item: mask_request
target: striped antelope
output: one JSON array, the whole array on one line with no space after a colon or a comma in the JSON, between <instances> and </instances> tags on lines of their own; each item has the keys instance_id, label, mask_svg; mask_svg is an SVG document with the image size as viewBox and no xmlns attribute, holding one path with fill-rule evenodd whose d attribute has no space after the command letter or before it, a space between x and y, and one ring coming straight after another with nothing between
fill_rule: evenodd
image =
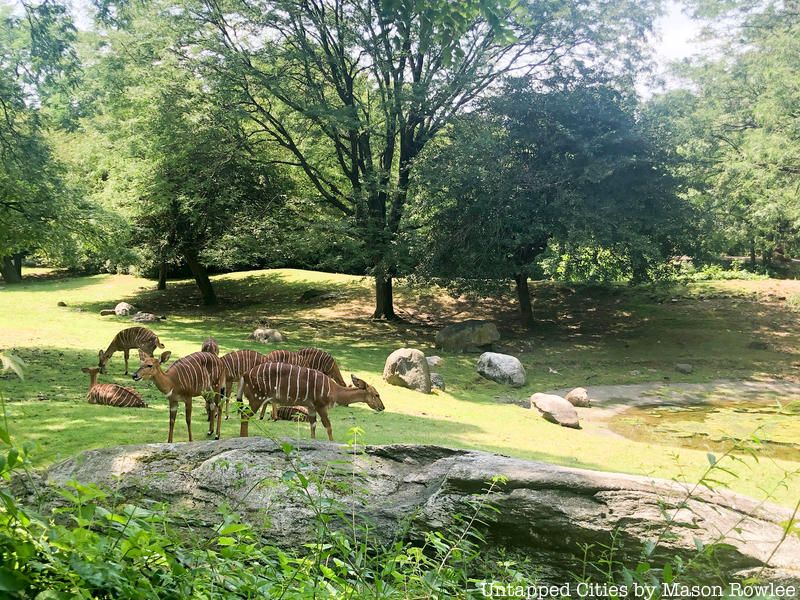
<instances>
[{"instance_id":1,"label":"striped antelope","mask_svg":"<svg viewBox=\"0 0 800 600\"><path fill-rule=\"evenodd\" d=\"M307 408L303 406L280 406L277 410L277 420L282 420L300 422L309 422L309 412Z\"/></svg>"},{"instance_id":2,"label":"striped antelope","mask_svg":"<svg viewBox=\"0 0 800 600\"><path fill-rule=\"evenodd\" d=\"M118 351L123 351L125 363L125 374L128 374L129 351L135 348L145 352L149 355L152 355L156 347L160 348L164 348L157 335L150 330L144 327L131 327L121 331L114 337L106 350L99 350L99 366L101 374L106 372L106 364L114 353Z\"/></svg>"},{"instance_id":3,"label":"striped antelope","mask_svg":"<svg viewBox=\"0 0 800 600\"><path fill-rule=\"evenodd\" d=\"M267 360L265 355L253 350L238 350L227 354L221 358L226 370L226 377L225 418L228 419L229 413L229 398L232 391L233 384L239 382L243 375L259 364Z\"/></svg>"},{"instance_id":4,"label":"striped antelope","mask_svg":"<svg viewBox=\"0 0 800 600\"><path fill-rule=\"evenodd\" d=\"M90 375L90 380L89 389L86 396L89 404L105 405L119 407L125 407L146 408L147 404L143 402L140 394L135 390L114 384L97 384L97 378L101 368L97 367L85 367L80 370Z\"/></svg>"},{"instance_id":5,"label":"striped antelope","mask_svg":"<svg viewBox=\"0 0 800 600\"><path fill-rule=\"evenodd\" d=\"M157 387L168 399L170 414L168 442L172 443L175 420L177 415L179 402L184 402L189 441L192 441L191 419L192 405L192 398L210 392L211 398L205 397L209 423L209 435L213 434L213 420L216 416L216 439L220 439L221 417L220 402L225 393L225 368L220 358L209 352L195 352L173 363L166 371L162 371L161 365L169 359L171 353L166 351L158 359L140 352L141 365L133 375L133 380L152 379Z\"/></svg>"},{"instance_id":6,"label":"striped antelope","mask_svg":"<svg viewBox=\"0 0 800 600\"><path fill-rule=\"evenodd\" d=\"M364 381L352 375L353 388L341 386L319 371L286 363L266 362L258 365L243 376L237 395L237 400L241 402L243 394L247 396L249 403L249 410L243 410L239 436L247 437L249 417L256 414L265 402L270 401L276 406L303 406L307 408L312 440L315 439L316 417L318 413L327 432L329 440L333 441L332 429L328 413L335 405L347 405L358 402L366 402L373 410L383 411L384 407L378 392Z\"/></svg>"},{"instance_id":7,"label":"striped antelope","mask_svg":"<svg viewBox=\"0 0 800 600\"><path fill-rule=\"evenodd\" d=\"M209 352L214 354L218 356L219 354L219 346L217 342L214 337L208 337L203 343L201 349L202 352Z\"/></svg>"},{"instance_id":8,"label":"striped antelope","mask_svg":"<svg viewBox=\"0 0 800 600\"><path fill-rule=\"evenodd\" d=\"M286 350L274 350L266 355L267 361L280 362L298 365L317 370L332 378L338 384L343 387L347 386L335 360L332 355L322 350L315 348L303 348L295 352ZM272 420L280 420L276 412L276 406L272 405ZM260 419L263 420L266 410L266 402L261 409Z\"/></svg>"},{"instance_id":9,"label":"striped antelope","mask_svg":"<svg viewBox=\"0 0 800 600\"><path fill-rule=\"evenodd\" d=\"M325 351L315 348L303 348L295 352L286 350L276 350L272 351L266 355L268 361L296 364L320 371L330 377L338 384L343 387L348 387L333 356Z\"/></svg>"}]
</instances>

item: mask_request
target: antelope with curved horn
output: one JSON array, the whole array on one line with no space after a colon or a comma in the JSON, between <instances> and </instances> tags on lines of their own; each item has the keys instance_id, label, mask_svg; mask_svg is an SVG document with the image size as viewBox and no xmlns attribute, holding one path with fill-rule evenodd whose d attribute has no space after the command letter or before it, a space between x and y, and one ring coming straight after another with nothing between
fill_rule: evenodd
<instances>
[{"instance_id":1,"label":"antelope with curved horn","mask_svg":"<svg viewBox=\"0 0 800 600\"><path fill-rule=\"evenodd\" d=\"M97 367L85 367L80 370L90 375L90 380L89 389L86 396L89 404L105 405L119 407L147 408L147 404L143 402L140 394L135 390L114 384L97 384L97 378L101 368Z\"/></svg>"},{"instance_id":2,"label":"antelope with curved horn","mask_svg":"<svg viewBox=\"0 0 800 600\"><path fill-rule=\"evenodd\" d=\"M128 374L129 353L131 349L138 349L151 356L156 348L164 348L157 335L150 330L144 327L132 327L123 330L116 334L105 351L99 350L99 362L98 366L101 373L106 373L106 364L113 354L118 351L123 351L125 363L125 374Z\"/></svg>"},{"instance_id":3,"label":"antelope with curved horn","mask_svg":"<svg viewBox=\"0 0 800 600\"><path fill-rule=\"evenodd\" d=\"M170 414L168 442L172 442L175 421L179 403L183 401L189 441L192 441L191 418L193 397L209 393L213 395L211 400L205 398L209 421L209 435L213 434L213 420L216 416L216 439L220 439L221 419L220 401L225 394L225 368L220 358L209 352L195 352L173 363L166 371L162 371L161 365L169 359L171 353L166 351L158 359L140 352L141 366L132 376L134 380L152 379L156 386L168 399Z\"/></svg>"},{"instance_id":4,"label":"antelope with curved horn","mask_svg":"<svg viewBox=\"0 0 800 600\"><path fill-rule=\"evenodd\" d=\"M303 406L307 408L312 440L315 439L316 417L318 413L327 432L329 440L333 441L332 429L328 413L335 405L347 405L358 402L364 402L374 410L383 412L384 406L376 389L357 377L352 376L352 381L355 387L343 387L319 371L286 363L266 362L256 366L242 377L237 395L237 401L241 402L243 394L247 396L250 410L244 409L241 416L240 436L247 437L249 417L257 413L259 408L267 401L273 402L273 406Z\"/></svg>"}]
</instances>

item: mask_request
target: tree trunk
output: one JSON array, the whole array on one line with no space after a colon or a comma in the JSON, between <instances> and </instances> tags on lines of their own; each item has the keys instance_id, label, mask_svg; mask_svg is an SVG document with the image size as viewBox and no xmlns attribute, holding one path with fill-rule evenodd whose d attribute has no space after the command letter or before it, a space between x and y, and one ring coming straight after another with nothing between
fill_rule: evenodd
<instances>
[{"instance_id":1,"label":"tree trunk","mask_svg":"<svg viewBox=\"0 0 800 600\"><path fill-rule=\"evenodd\" d=\"M515 277L516 288L519 304L521 324L528 328L532 328L534 324L534 318L528 283L528 276L525 274L517 274Z\"/></svg>"},{"instance_id":2,"label":"tree trunk","mask_svg":"<svg viewBox=\"0 0 800 600\"><path fill-rule=\"evenodd\" d=\"M218 303L214 289L208 275L206 267L200 263L197 257L186 253L184 256L191 271L195 279L197 285L201 293L204 305L209 306L214 306Z\"/></svg>"},{"instance_id":3,"label":"tree trunk","mask_svg":"<svg viewBox=\"0 0 800 600\"><path fill-rule=\"evenodd\" d=\"M20 281L22 280L22 264L25 253L17 253L12 256L13 263L16 270L17 275Z\"/></svg>"},{"instance_id":4,"label":"tree trunk","mask_svg":"<svg viewBox=\"0 0 800 600\"><path fill-rule=\"evenodd\" d=\"M159 266L159 271L157 289L160 290L165 290L167 283L167 266L165 262L161 262Z\"/></svg>"},{"instance_id":5,"label":"tree trunk","mask_svg":"<svg viewBox=\"0 0 800 600\"><path fill-rule=\"evenodd\" d=\"M375 276L376 290L376 307L372 319L381 319L392 320L396 318L393 306L393 284L391 276L383 274L378 274Z\"/></svg>"},{"instance_id":6,"label":"tree trunk","mask_svg":"<svg viewBox=\"0 0 800 600\"><path fill-rule=\"evenodd\" d=\"M755 240L751 238L750 243L750 267L751 271L756 271L756 251Z\"/></svg>"},{"instance_id":7,"label":"tree trunk","mask_svg":"<svg viewBox=\"0 0 800 600\"><path fill-rule=\"evenodd\" d=\"M13 257L9 256L3 256L0 265L0 271L2 274L3 278L8 284L19 283L22 281L20 269L19 271Z\"/></svg>"}]
</instances>

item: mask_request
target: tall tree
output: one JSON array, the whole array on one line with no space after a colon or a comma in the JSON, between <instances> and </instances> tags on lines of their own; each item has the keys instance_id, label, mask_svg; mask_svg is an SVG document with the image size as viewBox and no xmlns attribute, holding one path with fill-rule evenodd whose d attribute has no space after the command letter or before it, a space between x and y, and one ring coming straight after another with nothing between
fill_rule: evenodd
<instances>
[{"instance_id":1,"label":"tall tree","mask_svg":"<svg viewBox=\"0 0 800 600\"><path fill-rule=\"evenodd\" d=\"M446 124L494 85L499 78L515 71L543 76L565 69L580 70L586 62L622 69L643 53L646 36L659 1L596 0L529 2L514 0L419 1L415 0L196 0L183 11L196 21L196 31L181 44L187 56L198 58L233 108L249 118L248 139L274 142L289 156L280 160L301 170L315 188L319 203L352 224L368 253L376 288L374 318L394 318L392 281L407 250L399 244L400 225L407 202L409 180L416 157Z\"/></svg>"},{"instance_id":2,"label":"tall tree","mask_svg":"<svg viewBox=\"0 0 800 600\"><path fill-rule=\"evenodd\" d=\"M45 136L47 125L46 108L57 104L54 98L66 90L78 65L70 44L74 41L74 29L64 6L53 0L46 0L38 4L21 2L22 15L14 14L8 6L0 5L0 269L5 280L12 283L21 280L21 260L26 252L39 247L53 247L60 243L69 221L62 218L69 200L63 187L58 166L53 160L50 146Z\"/></svg>"},{"instance_id":3,"label":"tall tree","mask_svg":"<svg viewBox=\"0 0 800 600\"><path fill-rule=\"evenodd\" d=\"M525 80L512 82L479 110L458 121L445 138L431 146L419 167L413 216L421 242L421 271L425 275L442 278L462 288L480 286L484 281L515 280L522 324L533 325L528 279L541 271L539 260L554 242L581 248L609 250L632 278L645 279L649 261L673 254L685 214L675 194L675 180L666 172L660 148L635 119L632 102L609 87L582 85L543 92Z\"/></svg>"},{"instance_id":4,"label":"tall tree","mask_svg":"<svg viewBox=\"0 0 800 600\"><path fill-rule=\"evenodd\" d=\"M677 74L684 78L685 88L654 99L652 110L671 126L676 147L685 159L683 170L693 183L692 198L712 222L708 251L748 253L753 267L759 254L767 267L774 252L797 255L800 250L800 133L797 108L800 104L797 66L800 62L800 13L796 2L751 1L711 2L699 0L687 3L694 8L695 16L709 23L725 22L727 31L713 31L722 51L711 56L701 56L677 68Z\"/></svg>"}]
</instances>

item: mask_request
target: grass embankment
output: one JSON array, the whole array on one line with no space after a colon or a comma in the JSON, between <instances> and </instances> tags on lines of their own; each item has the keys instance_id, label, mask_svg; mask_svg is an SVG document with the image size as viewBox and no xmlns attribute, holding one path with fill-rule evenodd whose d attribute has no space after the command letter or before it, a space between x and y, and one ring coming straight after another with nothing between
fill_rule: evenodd
<instances>
[{"instance_id":1,"label":"grass embankment","mask_svg":"<svg viewBox=\"0 0 800 600\"><path fill-rule=\"evenodd\" d=\"M543 285L535 286L537 328L531 333L516 328L513 303L504 299L475 303L454 299L436 290L398 286L397 303L405 323L376 323L368 320L371 292L370 281L355 277L293 270L275 270L231 274L214 278L223 307L215 309L200 308L194 287L189 282L171 283L165 292L157 292L152 282L127 276L38 279L0 289L0 351L10 351L27 361L25 382L10 374L0 375L0 390L10 402L7 407L14 435L39 442L38 461L43 465L91 447L165 441L168 417L165 398L150 384L135 384L151 407L143 410L88 406L84 398L89 379L79 367L95 365L98 349L105 347L117 331L132 324L127 318L99 317L99 311L125 299L143 310L167 315L166 321L152 325L175 358L199 349L204 338L214 334L224 352L240 348L271 349L246 338L262 320L286 333L290 341L284 347L318 346L335 355L344 373L352 372L377 386L388 410L380 415L360 406L332 412L333 430L337 441L346 441L348 428L356 424L365 430L367 443L430 443L479 449L566 465L667 477L697 478L707 465L706 451L614 437L602 423L589 422L579 431L557 427L542 420L536 413L497 399L524 399L533 392L564 387L656 381L697 382L721 378L788 378L796 375L800 342L790 296L800 291L795 282L760 281L705 283L673 289ZM474 368L476 355L451 355L433 350L433 337L443 323L474 317L496 319L504 336L500 350L518 355L528 371L528 386L519 390L480 379ZM445 357L441 368L448 389L428 396L384 384L380 376L386 355L404 345ZM764 456L758 466L740 466L741 477L731 482L732 489L757 496L780 481L784 472L799 469L800 463ZM250 434L308 437L307 425L261 422ZM301 294L312 287L339 292L341 297L319 303L298 303ZM122 354L115 355L103 380L134 386L123 374ZM205 439L204 413L198 399L194 412L194 439ZM800 492L797 480L777 492L777 500L789 504ZM238 436L238 422L233 418L223 424L222 437ZM675 372L675 362L690 362L695 370L688 376ZM176 440L187 440L182 414L176 426ZM766 350L747 347L753 342L767 342Z\"/></svg>"}]
</instances>

